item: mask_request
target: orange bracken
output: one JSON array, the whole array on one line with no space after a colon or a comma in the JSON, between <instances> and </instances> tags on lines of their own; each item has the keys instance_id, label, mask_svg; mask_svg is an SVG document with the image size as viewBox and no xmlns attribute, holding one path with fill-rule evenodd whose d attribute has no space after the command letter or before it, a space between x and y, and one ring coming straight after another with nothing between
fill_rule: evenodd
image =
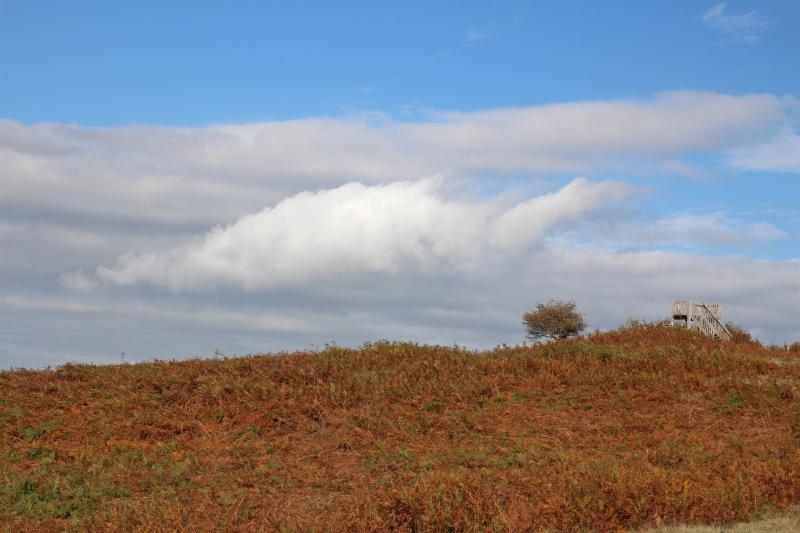
<instances>
[{"instance_id":1,"label":"orange bracken","mask_svg":"<svg viewBox=\"0 0 800 533\"><path fill-rule=\"evenodd\" d=\"M722 342L665 326L632 324L618 330L539 346L499 347L488 352L382 341L354 349L331 347L319 352L105 366L68 364L52 371L0 371L0 521L9 531L96 530L268 530L437 531L614 530L672 523L722 523L745 520L800 504L800 353L767 349L754 342Z\"/></svg>"}]
</instances>

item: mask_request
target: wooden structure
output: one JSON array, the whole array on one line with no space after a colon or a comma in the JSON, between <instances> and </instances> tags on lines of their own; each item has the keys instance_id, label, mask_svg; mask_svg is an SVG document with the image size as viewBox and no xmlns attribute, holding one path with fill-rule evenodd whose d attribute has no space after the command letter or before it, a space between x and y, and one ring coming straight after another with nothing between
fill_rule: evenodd
<instances>
[{"instance_id":1,"label":"wooden structure","mask_svg":"<svg viewBox=\"0 0 800 533\"><path fill-rule=\"evenodd\" d=\"M723 324L721 320L721 306L718 304L707 303L695 304L690 301L674 301L672 307L672 318L671 323L673 327L684 321L686 329L695 328L704 334L726 340L731 339L731 334Z\"/></svg>"}]
</instances>

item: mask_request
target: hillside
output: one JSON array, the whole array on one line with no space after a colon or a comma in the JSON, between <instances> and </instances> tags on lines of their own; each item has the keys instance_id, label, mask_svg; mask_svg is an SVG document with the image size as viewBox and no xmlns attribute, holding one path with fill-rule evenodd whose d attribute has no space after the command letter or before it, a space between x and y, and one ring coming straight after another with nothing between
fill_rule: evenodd
<instances>
[{"instance_id":1,"label":"hillside","mask_svg":"<svg viewBox=\"0 0 800 533\"><path fill-rule=\"evenodd\" d=\"M786 511L800 502L800 354L766 349L754 343L722 343L684 331L648 324L537 347L502 347L481 354L458 348L379 342L355 350L332 347L320 352L108 366L68 365L50 370L0 372L0 522L10 531L50 531L55 529L238 530L498 530L503 531L637 528L679 523L728 523Z\"/></svg>"}]
</instances>

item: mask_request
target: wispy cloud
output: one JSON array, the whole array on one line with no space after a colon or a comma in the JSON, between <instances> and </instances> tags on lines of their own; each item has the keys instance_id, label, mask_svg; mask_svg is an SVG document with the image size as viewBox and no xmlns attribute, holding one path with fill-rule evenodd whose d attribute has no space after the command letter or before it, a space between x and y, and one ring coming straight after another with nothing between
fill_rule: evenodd
<instances>
[{"instance_id":1,"label":"wispy cloud","mask_svg":"<svg viewBox=\"0 0 800 533\"><path fill-rule=\"evenodd\" d=\"M472 29L466 32L448 47L437 52L430 56L423 63L423 67L431 63L452 55L461 53L471 49L479 45L480 43L491 39L491 34L484 30Z\"/></svg>"},{"instance_id":2,"label":"wispy cloud","mask_svg":"<svg viewBox=\"0 0 800 533\"><path fill-rule=\"evenodd\" d=\"M724 36L722 43L732 42L752 44L758 42L762 37L764 33L770 26L770 21L755 11L739 14L726 14L726 3L718 3L711 7L700 19L704 23Z\"/></svg>"},{"instance_id":3,"label":"wispy cloud","mask_svg":"<svg viewBox=\"0 0 800 533\"><path fill-rule=\"evenodd\" d=\"M474 29L467 32L464 37L464 41L469 42L484 41L490 39L491 35L487 32L482 30Z\"/></svg>"},{"instance_id":4,"label":"wispy cloud","mask_svg":"<svg viewBox=\"0 0 800 533\"><path fill-rule=\"evenodd\" d=\"M651 224L640 227L632 226L625 229L632 239L654 244L676 245L683 248L690 248L700 245L733 245L737 246L762 244L768 241L787 238L788 236L784 231L770 223L762 222L748 222L731 216L725 212L719 211L705 214L677 213L657 220Z\"/></svg>"}]
</instances>

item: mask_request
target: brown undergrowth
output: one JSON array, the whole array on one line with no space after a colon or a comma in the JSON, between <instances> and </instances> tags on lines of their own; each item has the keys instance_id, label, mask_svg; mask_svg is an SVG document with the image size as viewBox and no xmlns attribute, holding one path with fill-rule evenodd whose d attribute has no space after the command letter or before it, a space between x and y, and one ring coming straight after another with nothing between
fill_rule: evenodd
<instances>
[{"instance_id":1,"label":"brown undergrowth","mask_svg":"<svg viewBox=\"0 0 800 533\"><path fill-rule=\"evenodd\" d=\"M67 365L48 371L15 370L0 373L0 521L8 531L95 530L202 530L435 531L614 530L682 523L729 523L785 510L800 502L800 353L766 349L754 342L726 343L657 325L631 325L620 330L534 347L501 347L487 352L381 341L356 349L330 347L321 352L107 366Z\"/></svg>"}]
</instances>

